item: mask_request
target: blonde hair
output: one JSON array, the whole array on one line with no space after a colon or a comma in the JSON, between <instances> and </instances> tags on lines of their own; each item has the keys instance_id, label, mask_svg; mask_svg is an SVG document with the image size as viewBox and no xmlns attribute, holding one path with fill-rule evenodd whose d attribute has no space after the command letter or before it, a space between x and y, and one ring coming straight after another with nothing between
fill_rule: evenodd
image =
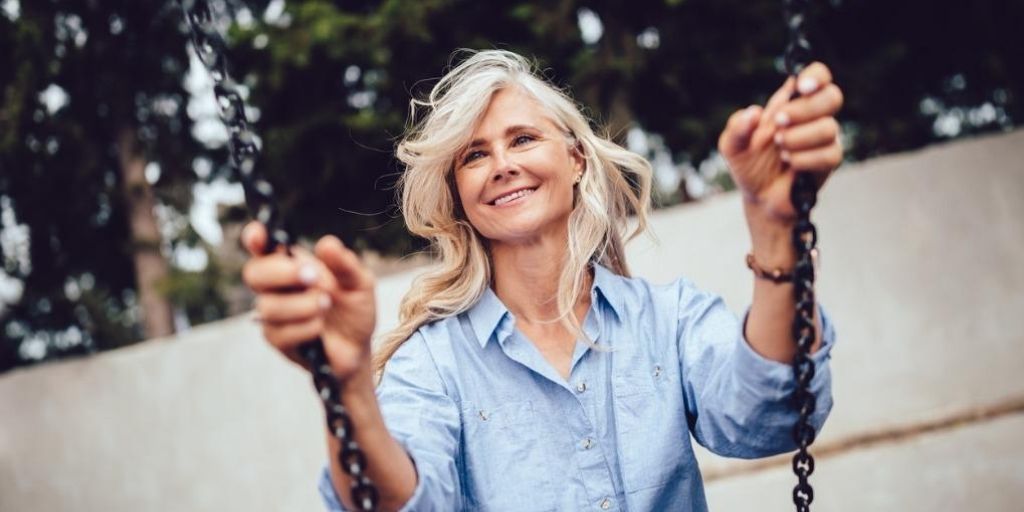
<instances>
[{"instance_id":1,"label":"blonde hair","mask_svg":"<svg viewBox=\"0 0 1024 512\"><path fill-rule=\"evenodd\" d=\"M455 156L466 146L496 91L515 86L537 101L585 159L585 170L577 187L576 200L569 218L567 254L558 283L556 301L559 320L574 333L583 334L579 324L572 312L582 294L591 262L598 262L620 275L630 275L625 261L623 233L627 230L628 215L635 215L635 225L627 240L646 230L650 205L651 167L646 159L594 133L587 119L567 94L539 77L535 66L522 56L504 50L468 51L471 55L443 76L425 99L411 100L410 127L396 149L397 158L407 167L399 182L401 206L409 231L429 240L441 263L419 277L401 302L398 327L386 335L374 357L374 368L379 373L396 350L422 325L463 312L472 307L491 283L492 273L486 242L466 218L455 190L453 172Z\"/></svg>"}]
</instances>

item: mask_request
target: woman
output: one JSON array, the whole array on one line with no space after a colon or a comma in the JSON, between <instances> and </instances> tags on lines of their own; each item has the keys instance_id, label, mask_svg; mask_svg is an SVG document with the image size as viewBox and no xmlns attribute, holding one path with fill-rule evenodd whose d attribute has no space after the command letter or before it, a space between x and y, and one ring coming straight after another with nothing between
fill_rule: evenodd
<instances>
[{"instance_id":1,"label":"woman","mask_svg":"<svg viewBox=\"0 0 1024 512\"><path fill-rule=\"evenodd\" d=\"M375 324L374 279L355 254L330 235L319 240L312 254L258 256L267 236L259 224L248 225L242 239L253 255L242 275L258 295L256 309L269 343L294 360L297 345L320 335L332 367L344 386L343 396L384 510L705 510L704 490L688 436L720 455L756 458L794 449L789 430L796 419L787 404L794 348L789 329L794 308L791 285L757 279L745 329L717 297L699 291L686 279L660 287L629 276L622 246L628 215L634 215L634 235L645 228L652 169L646 160L599 136L569 98L538 77L526 59L503 50L474 53L443 77L426 100L412 102L424 114L398 146L397 155L407 167L401 183L403 212L410 231L434 242L440 264L419 279L403 301L400 326L386 337L374 360L369 347ZM834 115L843 100L826 67L818 62L805 69L797 83L788 79L763 108L754 105L732 115L718 142L741 192L755 259L761 267L790 269L796 260L789 241L794 215L788 196L795 169L815 173L820 186L842 157ZM813 357L819 368L811 387L819 401L811 422L820 429L832 405L827 361L833 333L821 315ZM332 457L320 489L330 509L348 500L349 481ZM327 435L331 454L339 448ZM788 102L796 88L803 96Z\"/></svg>"}]
</instances>

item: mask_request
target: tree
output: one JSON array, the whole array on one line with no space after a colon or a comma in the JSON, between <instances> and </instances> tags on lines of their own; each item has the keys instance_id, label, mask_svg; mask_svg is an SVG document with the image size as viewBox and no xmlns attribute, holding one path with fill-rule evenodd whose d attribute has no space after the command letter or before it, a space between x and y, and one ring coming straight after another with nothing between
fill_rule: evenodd
<instances>
[{"instance_id":1,"label":"tree","mask_svg":"<svg viewBox=\"0 0 1024 512\"><path fill-rule=\"evenodd\" d=\"M0 310L5 354L0 369L51 352L87 352L173 332L172 308L164 290L171 270L166 257L173 241L162 238L159 211L171 216L188 208L192 157L202 151L190 135L191 122L185 111L187 96L181 85L188 63L180 11L173 2L128 0L106 2L42 0L11 5L0 19L0 51L15 64L0 69L0 196L3 202L4 234L23 226L21 239L4 238L4 273L21 283L20 299Z\"/></svg>"}]
</instances>

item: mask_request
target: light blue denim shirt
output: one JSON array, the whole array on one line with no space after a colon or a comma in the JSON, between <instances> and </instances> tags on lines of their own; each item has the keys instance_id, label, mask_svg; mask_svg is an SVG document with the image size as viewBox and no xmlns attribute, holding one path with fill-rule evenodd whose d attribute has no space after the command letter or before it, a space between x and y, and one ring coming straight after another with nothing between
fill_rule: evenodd
<instances>
[{"instance_id":1,"label":"light blue denim shirt","mask_svg":"<svg viewBox=\"0 0 1024 512\"><path fill-rule=\"evenodd\" d=\"M700 291L684 278L667 285L653 285L639 278L624 278L596 264L591 305L582 327L601 351L581 341L576 344L568 380L562 378L515 326L515 319L490 288L468 312L422 326L395 354L386 367L377 394L389 431L409 452L418 473L418 486L403 511L499 511L662 510L703 511L707 509L702 480L689 437L719 455L744 458L762 457L796 449L790 433L797 416L786 401L795 384L790 366L758 356L742 337L741 324L719 297ZM818 400L812 423L819 430L832 406L829 354L834 342L834 330L821 309L824 345L812 356L818 367L811 386ZM328 510L342 510L325 468L319 485Z\"/></svg>"}]
</instances>

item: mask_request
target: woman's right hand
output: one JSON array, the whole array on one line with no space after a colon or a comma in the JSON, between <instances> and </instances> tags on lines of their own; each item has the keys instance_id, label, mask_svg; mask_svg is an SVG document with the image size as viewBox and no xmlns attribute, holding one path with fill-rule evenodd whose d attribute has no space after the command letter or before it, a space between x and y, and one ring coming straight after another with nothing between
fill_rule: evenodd
<instances>
[{"instance_id":1,"label":"woman's right hand","mask_svg":"<svg viewBox=\"0 0 1024 512\"><path fill-rule=\"evenodd\" d=\"M263 255L267 234L265 227L257 222L250 222L242 231L242 241L251 256L242 269L243 280L257 295L254 308L263 328L264 337L278 350L298 365L306 366L298 354L298 347L318 337L322 339L328 360L336 376L343 381L361 371L370 374L371 338L375 328L376 315L375 300L375 279L355 253L345 247L337 237L325 236L318 241L312 254L298 247L292 247L293 257L281 251Z\"/></svg>"}]
</instances>

